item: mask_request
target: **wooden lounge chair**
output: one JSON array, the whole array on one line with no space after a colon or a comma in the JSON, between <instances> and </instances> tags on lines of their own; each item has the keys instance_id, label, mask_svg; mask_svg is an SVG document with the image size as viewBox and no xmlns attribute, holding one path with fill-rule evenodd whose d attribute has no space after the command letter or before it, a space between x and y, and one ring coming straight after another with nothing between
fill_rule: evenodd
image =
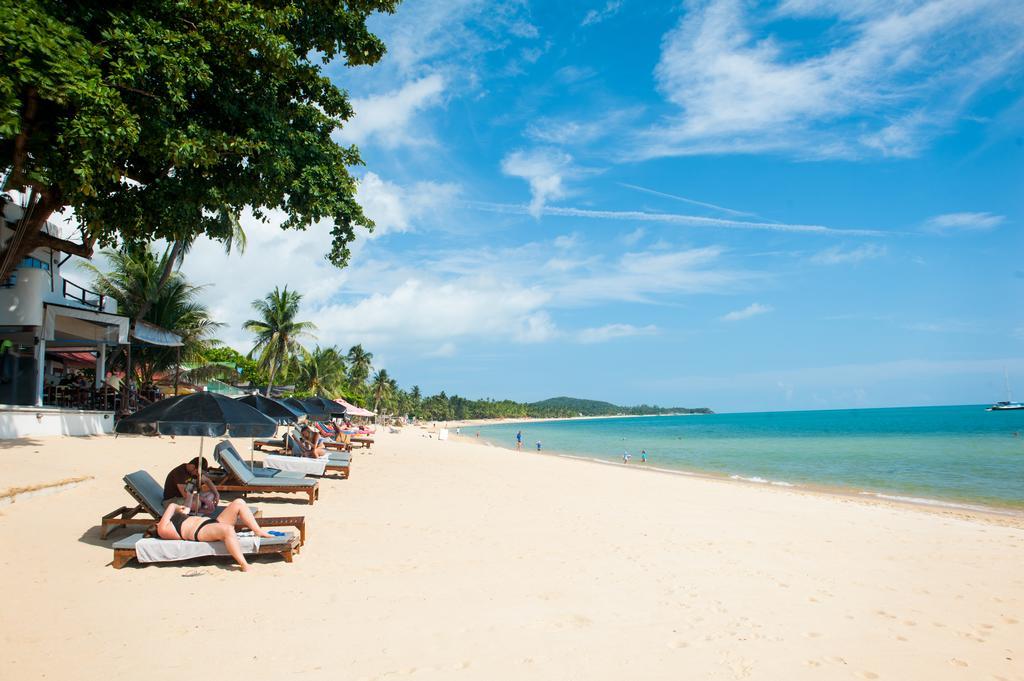
<instances>
[{"instance_id":1,"label":"wooden lounge chair","mask_svg":"<svg viewBox=\"0 0 1024 681\"><path fill-rule=\"evenodd\" d=\"M219 490L240 492L244 494L253 493L293 493L306 494L311 505L315 502L319 495L319 482L308 478L278 477L259 477L246 465L229 441L223 441L215 447L214 458L224 467L229 476L225 483L217 485Z\"/></svg>"},{"instance_id":2,"label":"wooden lounge chair","mask_svg":"<svg viewBox=\"0 0 1024 681\"><path fill-rule=\"evenodd\" d=\"M371 447L374 443L374 438L369 436L352 435L349 440L353 445L358 444L367 449Z\"/></svg>"},{"instance_id":3,"label":"wooden lounge chair","mask_svg":"<svg viewBox=\"0 0 1024 681\"><path fill-rule=\"evenodd\" d=\"M213 555L229 555L221 542L188 542L181 540L165 540L148 538L142 533L136 533L113 544L114 555L112 565L116 569L120 569L131 560L139 558L140 541L167 543L168 546L156 548L164 549L166 553L173 554L174 550L181 550L183 555L179 557L171 555L161 557L158 562L166 562L191 559ZM258 548L253 547L251 542L243 540L243 546L249 545L250 550L245 550L245 553L260 555L281 555L287 563L292 563L293 554L300 552L301 545L300 537L293 533L288 533L284 536L258 540Z\"/></svg>"},{"instance_id":4,"label":"wooden lounge chair","mask_svg":"<svg viewBox=\"0 0 1024 681\"><path fill-rule=\"evenodd\" d=\"M141 470L124 476L125 490L139 503L134 507L123 506L103 516L101 520L101 539L105 539L115 529L131 526L146 529L153 527L165 511L162 498L163 489L148 472ZM301 516L264 518L261 510L249 507L263 527L293 527L299 530L300 542L304 544L306 537L305 518ZM224 507L217 508L210 517L217 517ZM238 524L237 528L242 529L244 525Z\"/></svg>"}]
</instances>

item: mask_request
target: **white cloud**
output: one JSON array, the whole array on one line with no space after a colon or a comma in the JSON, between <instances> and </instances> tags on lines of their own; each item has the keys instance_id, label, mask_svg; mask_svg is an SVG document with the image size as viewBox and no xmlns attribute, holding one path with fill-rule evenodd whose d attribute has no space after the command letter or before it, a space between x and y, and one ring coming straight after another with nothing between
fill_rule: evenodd
<instances>
[{"instance_id":1,"label":"white cloud","mask_svg":"<svg viewBox=\"0 0 1024 681\"><path fill-rule=\"evenodd\" d=\"M634 230L622 236L622 242L628 246L632 246L639 242L646 234L645 228L639 227Z\"/></svg>"},{"instance_id":2,"label":"white cloud","mask_svg":"<svg viewBox=\"0 0 1024 681\"><path fill-rule=\"evenodd\" d=\"M374 142L391 149L401 146L420 146L432 143L431 138L419 131L415 119L416 115L426 109L441 103L445 85L444 77L436 73L404 84L401 88L389 92L351 101L356 115L335 134L339 142L361 145Z\"/></svg>"},{"instance_id":3,"label":"white cloud","mask_svg":"<svg viewBox=\"0 0 1024 681\"><path fill-rule=\"evenodd\" d=\"M456 198L460 190L459 186L451 183L417 182L407 188L385 180L373 172L367 172L359 182L356 198L368 217L375 221L374 237L393 232L406 232L412 229L414 221L444 212Z\"/></svg>"},{"instance_id":4,"label":"white cloud","mask_svg":"<svg viewBox=\"0 0 1024 681\"><path fill-rule=\"evenodd\" d=\"M613 16L619 11L623 4L622 0L608 0L602 8L589 10L584 17L581 23L583 27L600 23Z\"/></svg>"},{"instance_id":5,"label":"white cloud","mask_svg":"<svg viewBox=\"0 0 1024 681\"><path fill-rule=\"evenodd\" d=\"M819 225L748 221L683 214L636 211L598 210L550 206L544 204L525 206L510 204L479 202L472 202L472 206L483 211L512 214L549 215L595 219L626 220L667 223L687 226L798 233L826 234L868 236L884 236L884 232L862 229L840 229Z\"/></svg>"},{"instance_id":6,"label":"white cloud","mask_svg":"<svg viewBox=\"0 0 1024 681\"><path fill-rule=\"evenodd\" d=\"M925 230L934 233L945 233L969 231L974 232L991 231L997 227L1005 221L1005 217L987 212L958 212L939 215L931 218L924 225Z\"/></svg>"},{"instance_id":7,"label":"white cloud","mask_svg":"<svg viewBox=\"0 0 1024 681\"><path fill-rule=\"evenodd\" d=\"M831 247L815 254L811 258L812 263L823 265L854 264L867 260L883 257L887 254L887 248L876 244L868 244L849 250L844 250L838 246Z\"/></svg>"},{"instance_id":8,"label":"white cloud","mask_svg":"<svg viewBox=\"0 0 1024 681\"><path fill-rule=\"evenodd\" d=\"M530 151L517 151L509 153L502 161L501 167L504 174L526 180L530 187L532 197L528 210L529 214L536 218L540 217L548 200L560 199L566 195L564 180L575 173L572 164L572 156L553 149L535 149Z\"/></svg>"},{"instance_id":9,"label":"white cloud","mask_svg":"<svg viewBox=\"0 0 1024 681\"><path fill-rule=\"evenodd\" d=\"M525 133L527 137L541 143L559 145L586 145L608 136L621 134L624 127L642 114L643 108L622 106L613 108L595 117L589 117L584 120L565 117L541 117L534 120L527 126Z\"/></svg>"},{"instance_id":10,"label":"white cloud","mask_svg":"<svg viewBox=\"0 0 1024 681\"><path fill-rule=\"evenodd\" d=\"M578 333L578 338L581 343L591 344L604 342L619 338L629 337L643 335L649 335L657 333L657 327L653 325L639 327L627 324L609 324L604 326L584 329Z\"/></svg>"},{"instance_id":11,"label":"white cloud","mask_svg":"<svg viewBox=\"0 0 1024 681\"><path fill-rule=\"evenodd\" d=\"M710 203L700 201L635 185L626 183L619 183L619 185L628 188L645 193L670 199L688 204L710 209L732 215L741 216L756 217L755 213L740 211Z\"/></svg>"},{"instance_id":12,"label":"white cloud","mask_svg":"<svg viewBox=\"0 0 1024 681\"><path fill-rule=\"evenodd\" d=\"M773 307L755 302L743 309L730 312L720 318L723 321L738 321L747 319L756 316L768 313L773 311Z\"/></svg>"},{"instance_id":13,"label":"white cloud","mask_svg":"<svg viewBox=\"0 0 1024 681\"><path fill-rule=\"evenodd\" d=\"M391 343L434 345L462 338L507 338L524 343L540 342L553 337L556 332L553 322L542 308L551 297L539 287L526 288L515 282L505 282L483 275L476 277L445 281L411 277L389 290L375 293L355 302L327 304L317 310L322 334L346 344L360 340L368 344Z\"/></svg>"},{"instance_id":14,"label":"white cloud","mask_svg":"<svg viewBox=\"0 0 1024 681\"><path fill-rule=\"evenodd\" d=\"M1019 68L1024 48L1024 5L1003 0L924 0L899 2L799 0L784 2L772 8L729 0L692 1L676 28L663 37L661 58L655 72L660 91L681 113L639 136L635 155L642 158L687 154L778 151L804 157L855 157L871 154L907 156L916 154L935 136L950 127L983 88ZM829 23L818 35L795 41L759 31L775 22L809 20Z\"/></svg>"}]
</instances>

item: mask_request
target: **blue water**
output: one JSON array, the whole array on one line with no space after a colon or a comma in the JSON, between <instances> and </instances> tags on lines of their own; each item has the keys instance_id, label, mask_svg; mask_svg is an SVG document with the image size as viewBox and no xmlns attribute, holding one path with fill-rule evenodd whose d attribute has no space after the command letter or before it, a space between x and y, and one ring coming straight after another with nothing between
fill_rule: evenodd
<instances>
[{"instance_id":1,"label":"blue water","mask_svg":"<svg viewBox=\"0 0 1024 681\"><path fill-rule=\"evenodd\" d=\"M961 406L733 414L579 420L483 426L466 430L496 445L514 448L516 431L523 431L524 449L535 451L539 439L544 451L621 462L624 450L632 454L631 466L640 466L640 449L647 449L649 467L717 474L768 483L836 487L854 491L964 503L1024 509L1024 412L987 412L983 406Z\"/></svg>"}]
</instances>

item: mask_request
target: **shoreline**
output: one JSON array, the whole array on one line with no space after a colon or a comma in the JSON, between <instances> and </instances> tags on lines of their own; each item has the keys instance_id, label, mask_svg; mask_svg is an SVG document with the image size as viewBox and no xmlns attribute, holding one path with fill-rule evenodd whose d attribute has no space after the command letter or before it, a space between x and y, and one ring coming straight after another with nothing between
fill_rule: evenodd
<instances>
[{"instance_id":1,"label":"shoreline","mask_svg":"<svg viewBox=\"0 0 1024 681\"><path fill-rule=\"evenodd\" d=\"M833 485L776 481L716 472L682 468L667 468L639 462L628 464L618 461L580 454L573 454L547 449L539 453L526 447L520 452L514 448L464 434L456 435L450 432L449 438L461 443L501 449L516 454L528 454L542 457L551 456L574 461L686 478L738 485L760 489L807 494L829 498L839 498L869 505L920 510L935 514L958 517L970 517L981 521L1004 526L1024 529L1024 507L1003 506L963 500L948 500L939 498L921 497L908 493L863 489Z\"/></svg>"}]
</instances>

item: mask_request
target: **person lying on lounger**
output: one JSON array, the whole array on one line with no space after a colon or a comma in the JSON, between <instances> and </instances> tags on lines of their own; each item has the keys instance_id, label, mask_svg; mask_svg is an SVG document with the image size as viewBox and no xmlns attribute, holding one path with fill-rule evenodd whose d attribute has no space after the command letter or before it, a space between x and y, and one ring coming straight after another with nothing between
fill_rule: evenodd
<instances>
[{"instance_id":1,"label":"person lying on lounger","mask_svg":"<svg viewBox=\"0 0 1024 681\"><path fill-rule=\"evenodd\" d=\"M157 534L161 539L209 542L222 541L230 554L239 565L242 571L249 571L249 564L245 559L235 529L235 524L239 521L260 537L268 538L274 535L261 528L245 502L240 499L235 499L226 506L216 519L195 515L189 515L187 506L172 504L167 507L157 525Z\"/></svg>"}]
</instances>

